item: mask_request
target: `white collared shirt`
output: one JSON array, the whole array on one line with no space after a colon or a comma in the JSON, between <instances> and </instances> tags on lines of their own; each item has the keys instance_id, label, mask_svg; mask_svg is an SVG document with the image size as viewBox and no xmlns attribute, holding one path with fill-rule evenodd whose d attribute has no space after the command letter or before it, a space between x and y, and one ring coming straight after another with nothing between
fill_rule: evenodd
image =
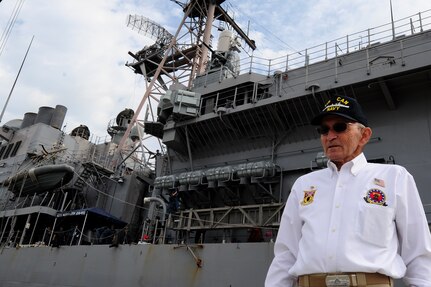
<instances>
[{"instance_id":1,"label":"white collared shirt","mask_svg":"<svg viewBox=\"0 0 431 287\"><path fill-rule=\"evenodd\" d=\"M299 178L294 184L285 207L274 249L275 256L267 275L265 287L294 286L297 276L314 273L357 272L381 273L394 278L404 278L406 285L431 286L431 235L416 185L412 176L402 166L367 163L365 156L361 153L358 157L343 165L339 172L332 162L328 162L328 168L307 174Z\"/></svg>"}]
</instances>

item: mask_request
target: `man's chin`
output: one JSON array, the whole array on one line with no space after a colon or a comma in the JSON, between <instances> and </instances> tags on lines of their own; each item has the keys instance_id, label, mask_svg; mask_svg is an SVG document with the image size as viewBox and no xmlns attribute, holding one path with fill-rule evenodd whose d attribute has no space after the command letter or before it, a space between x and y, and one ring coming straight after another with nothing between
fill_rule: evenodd
<instances>
[{"instance_id":1,"label":"man's chin","mask_svg":"<svg viewBox=\"0 0 431 287\"><path fill-rule=\"evenodd\" d=\"M338 155L334 153L327 153L326 156L328 159L335 163L340 162L342 160L339 155Z\"/></svg>"}]
</instances>

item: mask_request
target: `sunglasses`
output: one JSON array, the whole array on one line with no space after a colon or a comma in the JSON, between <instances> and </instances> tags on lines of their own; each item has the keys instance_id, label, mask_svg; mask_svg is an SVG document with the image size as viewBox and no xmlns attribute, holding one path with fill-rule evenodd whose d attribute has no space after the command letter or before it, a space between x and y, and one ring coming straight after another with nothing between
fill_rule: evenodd
<instances>
[{"instance_id":1,"label":"sunglasses","mask_svg":"<svg viewBox=\"0 0 431 287\"><path fill-rule=\"evenodd\" d=\"M327 125L321 125L321 126L317 128L317 132L321 135L327 135L331 129L335 132L338 133L342 133L346 131L348 127L348 125L354 124L355 123L347 122L338 122L334 124L332 125L334 126L330 127Z\"/></svg>"}]
</instances>

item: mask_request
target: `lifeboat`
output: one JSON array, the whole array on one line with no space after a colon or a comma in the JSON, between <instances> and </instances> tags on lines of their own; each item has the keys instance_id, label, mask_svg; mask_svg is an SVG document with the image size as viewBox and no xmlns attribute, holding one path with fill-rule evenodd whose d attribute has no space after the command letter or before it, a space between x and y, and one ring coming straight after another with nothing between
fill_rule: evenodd
<instances>
[{"instance_id":1,"label":"lifeboat","mask_svg":"<svg viewBox=\"0 0 431 287\"><path fill-rule=\"evenodd\" d=\"M66 184L73 178L74 172L74 168L66 164L57 164L53 165L46 165L32 168L27 171L18 173L18 174L6 179L3 184L8 187L9 190L18 195L24 196L28 194L40 193L57 188Z\"/></svg>"}]
</instances>

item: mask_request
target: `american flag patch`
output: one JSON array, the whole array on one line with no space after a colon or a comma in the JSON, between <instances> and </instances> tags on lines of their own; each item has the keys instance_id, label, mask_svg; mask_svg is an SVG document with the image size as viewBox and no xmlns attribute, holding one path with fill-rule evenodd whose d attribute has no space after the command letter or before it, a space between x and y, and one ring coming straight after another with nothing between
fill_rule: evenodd
<instances>
[{"instance_id":1,"label":"american flag patch","mask_svg":"<svg viewBox=\"0 0 431 287\"><path fill-rule=\"evenodd\" d=\"M385 187L385 183L384 180L376 178L374 178L374 184L375 184L381 187Z\"/></svg>"}]
</instances>

